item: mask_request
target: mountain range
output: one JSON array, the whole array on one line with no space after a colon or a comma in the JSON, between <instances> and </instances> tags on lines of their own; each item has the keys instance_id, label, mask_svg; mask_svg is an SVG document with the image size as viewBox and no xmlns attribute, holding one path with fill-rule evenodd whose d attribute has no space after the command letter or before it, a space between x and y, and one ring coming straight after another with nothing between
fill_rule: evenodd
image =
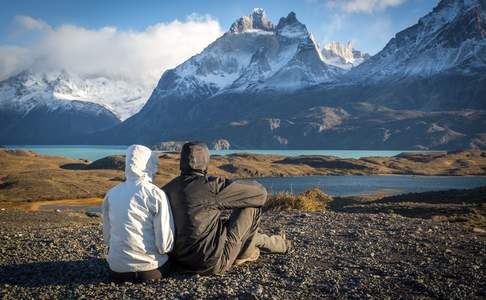
<instances>
[{"instance_id":1,"label":"mountain range","mask_svg":"<svg viewBox=\"0 0 486 300\"><path fill-rule=\"evenodd\" d=\"M486 147L486 0L442 0L430 13L419 19L418 23L396 34L380 52L371 56L354 49L351 44L330 43L321 48L314 38L292 12L273 24L262 9L256 9L249 15L236 20L228 31L202 51L175 68L165 71L151 94L128 82L113 82L95 78L90 81L62 72L54 74L32 74L27 71L0 83L0 110L1 118L0 143L54 143L93 144L122 144L139 143L151 145L164 141L202 140L208 142L226 140L234 148L343 149L449 149ZM48 139L53 127L59 128L55 133L60 139ZM63 126L66 121L72 126Z\"/></svg>"}]
</instances>

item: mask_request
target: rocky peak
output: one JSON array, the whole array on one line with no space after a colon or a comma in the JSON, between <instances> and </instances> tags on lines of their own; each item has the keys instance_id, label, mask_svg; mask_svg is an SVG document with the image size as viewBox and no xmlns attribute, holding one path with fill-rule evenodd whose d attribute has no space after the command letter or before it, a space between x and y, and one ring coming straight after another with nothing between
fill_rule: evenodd
<instances>
[{"instance_id":1,"label":"rocky peak","mask_svg":"<svg viewBox=\"0 0 486 300\"><path fill-rule=\"evenodd\" d=\"M307 37L309 34L305 25L299 22L294 12L290 12L287 17L282 17L279 22L276 28L277 35L284 36L290 38L300 38Z\"/></svg>"},{"instance_id":2,"label":"rocky peak","mask_svg":"<svg viewBox=\"0 0 486 300\"><path fill-rule=\"evenodd\" d=\"M353 46L350 40L347 44L343 44L338 42L332 42L328 43L324 46L324 50L326 50L333 53L346 59L350 59L353 58Z\"/></svg>"},{"instance_id":3,"label":"rocky peak","mask_svg":"<svg viewBox=\"0 0 486 300\"><path fill-rule=\"evenodd\" d=\"M273 31L274 26L273 26L272 22L268 19L264 10L260 8L255 8L249 16L245 16L240 18L231 25L230 29L230 33L239 33L257 31Z\"/></svg>"},{"instance_id":4,"label":"rocky peak","mask_svg":"<svg viewBox=\"0 0 486 300\"><path fill-rule=\"evenodd\" d=\"M322 57L323 61L328 64L336 66L343 69L349 69L360 64L369 58L370 58L370 55L354 49L350 40L349 42L345 44L337 42L331 42L326 44L323 48L321 52Z\"/></svg>"}]
</instances>

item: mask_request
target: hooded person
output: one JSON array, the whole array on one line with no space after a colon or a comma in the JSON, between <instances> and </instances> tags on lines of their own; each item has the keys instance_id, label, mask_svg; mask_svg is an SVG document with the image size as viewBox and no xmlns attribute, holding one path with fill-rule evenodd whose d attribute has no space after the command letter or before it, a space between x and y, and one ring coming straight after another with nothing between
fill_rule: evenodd
<instances>
[{"instance_id":1,"label":"hooded person","mask_svg":"<svg viewBox=\"0 0 486 300\"><path fill-rule=\"evenodd\" d=\"M233 181L207 175L209 159L209 151L205 144L198 142L191 142L183 145L180 160L181 175L165 185L163 189L167 194L172 209L176 231L174 250L171 255L180 270L188 272L203 274L221 274L230 269L233 264L238 265L258 259L260 251L268 253L285 253L291 248L291 243L282 235L268 236L259 232L259 226L262 208L266 201L267 195L266 188L254 181ZM225 210L233 210L228 220L222 219L221 214Z\"/></svg>"},{"instance_id":2,"label":"hooded person","mask_svg":"<svg viewBox=\"0 0 486 300\"><path fill-rule=\"evenodd\" d=\"M112 280L116 282L141 282L160 278L168 274L169 270L168 253L172 250L174 242L174 225L170 206L164 192L152 183L153 178L157 171L158 158L149 148L139 145L132 145L127 149L126 156L125 172L126 180L113 188L108 192L103 202L103 229L104 241L108 248L108 252L106 258L109 265Z\"/></svg>"}]
</instances>

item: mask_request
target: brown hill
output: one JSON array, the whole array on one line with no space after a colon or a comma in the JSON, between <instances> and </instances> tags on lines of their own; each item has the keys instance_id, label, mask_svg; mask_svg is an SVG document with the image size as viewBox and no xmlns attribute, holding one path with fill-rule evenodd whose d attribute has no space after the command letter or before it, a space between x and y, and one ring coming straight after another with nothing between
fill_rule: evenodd
<instances>
[{"instance_id":1,"label":"brown hill","mask_svg":"<svg viewBox=\"0 0 486 300\"><path fill-rule=\"evenodd\" d=\"M209 172L212 174L229 178L242 178L272 176L338 175L388 175L392 174L425 175L486 175L486 151L472 150L450 153L440 152L403 154L393 157L369 157L358 159L345 159L329 156L309 156L287 157L276 155L237 154L212 157ZM109 188L123 180L124 156L109 156L93 162L83 160L39 155L30 151L0 150L0 201L27 201L97 197L103 196ZM154 183L160 186L179 174L178 163L178 154L174 153L160 153L159 170Z\"/></svg>"}]
</instances>

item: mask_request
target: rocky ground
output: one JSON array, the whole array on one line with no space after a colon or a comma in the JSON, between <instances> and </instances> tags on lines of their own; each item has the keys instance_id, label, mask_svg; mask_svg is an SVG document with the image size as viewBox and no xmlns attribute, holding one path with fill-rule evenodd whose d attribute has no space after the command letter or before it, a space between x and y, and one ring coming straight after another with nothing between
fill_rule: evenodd
<instances>
[{"instance_id":1,"label":"rocky ground","mask_svg":"<svg viewBox=\"0 0 486 300\"><path fill-rule=\"evenodd\" d=\"M264 216L262 227L266 232L277 232L282 228L286 229L288 237L294 241L297 249L290 255L263 256L256 263L234 268L224 276L205 276L174 274L169 278L146 284L132 284L116 285L109 282L106 264L102 258L101 218L89 217L81 213L57 212L24 212L19 210L5 209L0 212L0 295L1 299L104 298L156 298L179 299L215 298L256 299L277 299L296 298L309 299L326 297L355 298L435 298L484 299L486 295L486 237L478 235L458 224L383 214L358 214L327 212L316 213L286 212L267 212Z\"/></svg>"}]
</instances>

